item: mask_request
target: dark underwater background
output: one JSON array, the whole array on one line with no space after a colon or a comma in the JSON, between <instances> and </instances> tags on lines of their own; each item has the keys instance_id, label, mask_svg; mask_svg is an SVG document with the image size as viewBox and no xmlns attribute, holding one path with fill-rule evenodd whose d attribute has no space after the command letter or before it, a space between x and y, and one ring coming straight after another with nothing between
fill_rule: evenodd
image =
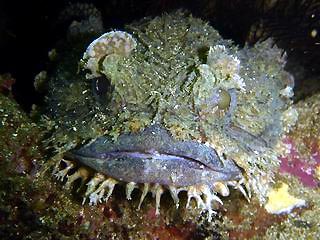
<instances>
[{"instance_id":1,"label":"dark underwater background","mask_svg":"<svg viewBox=\"0 0 320 240\"><path fill-rule=\"evenodd\" d=\"M121 29L123 25L147 16L154 16L177 9L184 9L207 21L218 30L223 37L231 39L240 46L246 43L253 44L257 41L272 37L275 41L288 55L288 69L294 75L296 83L295 92L296 92L295 101L304 98L320 88L319 79L320 67L320 38L318 33L320 25L320 1L310 0L219 0L203 0L199 1L185 0L146 0L136 1L132 0L90 1L17 1L1 0L0 5L0 48L1 56L0 73L11 73L12 77L16 79L16 83L13 87L13 93L16 100L26 111L30 110L32 104L39 104L42 100L42 96L35 92L33 85L33 81L36 74L45 69L48 63L48 51L53 48L58 40L65 37L68 26L74 20L73 16L61 16L63 10L71 4L80 2L93 4L101 11L105 29Z\"/></svg>"}]
</instances>

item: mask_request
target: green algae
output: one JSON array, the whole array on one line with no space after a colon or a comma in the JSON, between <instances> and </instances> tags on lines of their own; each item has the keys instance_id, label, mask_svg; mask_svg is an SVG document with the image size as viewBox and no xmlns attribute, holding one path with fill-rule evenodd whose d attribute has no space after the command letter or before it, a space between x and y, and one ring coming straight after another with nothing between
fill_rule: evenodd
<instances>
[{"instance_id":1,"label":"green algae","mask_svg":"<svg viewBox=\"0 0 320 240\"><path fill-rule=\"evenodd\" d=\"M35 139L40 132L40 128L34 123L30 119L25 112L23 112L19 106L11 97L0 94L0 140L1 148L0 157L2 163L9 163L20 155L16 152L20 149L25 149L26 151L25 155L30 157L35 155L39 152L38 145L35 144L37 140Z\"/></svg>"}]
</instances>

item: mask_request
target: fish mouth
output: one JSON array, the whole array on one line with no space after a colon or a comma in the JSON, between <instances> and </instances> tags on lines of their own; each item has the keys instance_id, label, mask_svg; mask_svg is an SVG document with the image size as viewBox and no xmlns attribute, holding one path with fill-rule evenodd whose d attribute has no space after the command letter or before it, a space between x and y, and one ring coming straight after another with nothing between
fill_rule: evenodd
<instances>
[{"instance_id":1,"label":"fish mouth","mask_svg":"<svg viewBox=\"0 0 320 240\"><path fill-rule=\"evenodd\" d=\"M91 168L96 171L121 181L139 183L151 183L179 187L203 184L210 185L214 182L237 181L243 178L241 170L232 160L220 158L216 151L211 147L199 142L190 140L184 141L174 139L166 129L159 125L153 125L138 133L122 134L114 141L109 136L102 136L90 143L65 153L64 159L75 160L86 166Z\"/></svg>"}]
</instances>

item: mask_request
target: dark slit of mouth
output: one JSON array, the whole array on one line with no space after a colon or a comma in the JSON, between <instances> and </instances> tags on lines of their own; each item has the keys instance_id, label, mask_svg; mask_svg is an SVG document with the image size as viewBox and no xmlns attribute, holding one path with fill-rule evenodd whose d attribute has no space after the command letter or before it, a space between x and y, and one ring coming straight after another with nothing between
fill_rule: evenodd
<instances>
[{"instance_id":1,"label":"dark slit of mouth","mask_svg":"<svg viewBox=\"0 0 320 240\"><path fill-rule=\"evenodd\" d=\"M113 151L115 152L110 152L98 155L96 158L101 159L109 159L124 158L143 159L147 160L153 159L151 160L181 161L185 162L187 161L191 162L199 168L202 169L208 168L212 170L216 170L211 168L211 167L204 164L196 159L186 156L182 155L178 155L167 153L160 153L156 151L143 152L139 151ZM76 152L70 152L65 154L64 157L67 160L77 160L77 158L86 158L88 157L81 154L80 154L75 151Z\"/></svg>"}]
</instances>

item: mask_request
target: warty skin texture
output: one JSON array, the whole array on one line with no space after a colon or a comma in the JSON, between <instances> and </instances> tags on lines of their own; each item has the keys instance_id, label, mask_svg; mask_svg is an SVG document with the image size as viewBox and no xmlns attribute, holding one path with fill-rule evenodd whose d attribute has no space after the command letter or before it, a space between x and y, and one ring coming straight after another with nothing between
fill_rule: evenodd
<instances>
[{"instance_id":1,"label":"warty skin texture","mask_svg":"<svg viewBox=\"0 0 320 240\"><path fill-rule=\"evenodd\" d=\"M78 73L76 68L79 58L75 60L75 55L70 55L58 66L58 70L49 82L48 105L48 114L52 128L52 135L48 141L48 146L53 146L57 154L48 161L51 165L56 165L55 173L61 180L76 178L62 168L59 161L70 153L79 154L75 150L91 144L96 144L100 137L106 137L115 143L126 134L138 134L154 126L160 126L176 141L184 142L189 141L199 142L216 152L215 164L221 164L223 169L228 170L220 180L239 188L239 184L233 183L240 180L252 188L262 203L265 199L266 193L272 180L274 169L278 166L279 144L282 135L294 122L295 110L290 108L291 100L292 83L287 80L291 77L284 69L285 61L282 52L267 41L257 44L251 48L246 47L239 49L228 40L222 39L216 30L201 20L179 11L150 20L145 19L126 27L127 32L113 31L96 40L87 48L79 65L83 72ZM183 187L192 187L195 182L192 173L184 179ZM191 197L197 198L207 190L187 188L187 192L196 191ZM159 184L168 182L161 179L157 182L145 180L155 185L154 194L159 193ZM209 182L215 177L198 182L214 191ZM81 159L81 164L87 165L98 171L102 169ZM130 167L132 159L138 158L136 154L133 158L128 158L124 164ZM211 210L211 200L205 203L204 209ZM159 153L155 152L145 158L152 159ZM138 153L148 152L148 145ZM100 42L104 48L94 49ZM113 176L117 183L123 178ZM149 168L161 167L152 163ZM150 190L144 186L143 192ZM102 44L108 41L107 48ZM112 190L114 185L107 185ZM74 168L73 163L67 167ZM143 182L139 174L139 182ZM185 184L189 179L190 185ZM87 197L93 196L88 192ZM232 166L225 163L232 162Z\"/></svg>"}]
</instances>

